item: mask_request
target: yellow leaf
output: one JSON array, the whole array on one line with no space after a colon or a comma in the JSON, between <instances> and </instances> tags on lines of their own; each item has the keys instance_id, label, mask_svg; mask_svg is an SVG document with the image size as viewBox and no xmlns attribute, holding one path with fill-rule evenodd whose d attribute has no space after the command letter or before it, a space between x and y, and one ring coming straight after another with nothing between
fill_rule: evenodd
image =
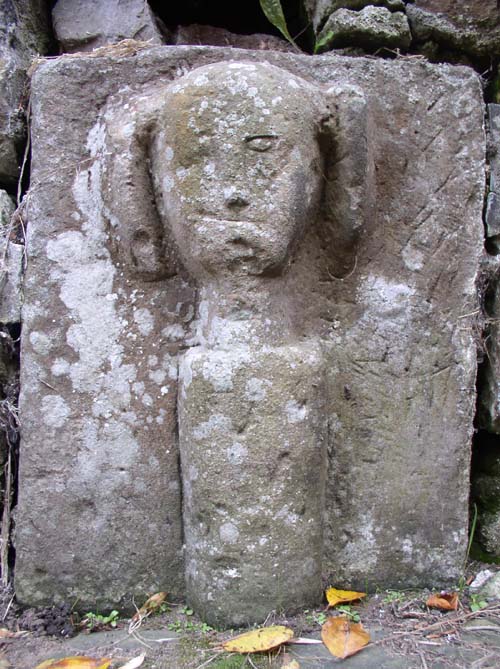
<instances>
[{"instance_id":1,"label":"yellow leaf","mask_svg":"<svg viewBox=\"0 0 500 669\"><path fill-rule=\"evenodd\" d=\"M358 600L366 596L366 593L350 591L341 590L331 587L326 590L326 596L328 604L328 608L333 607L340 603L346 603Z\"/></svg>"},{"instance_id":2,"label":"yellow leaf","mask_svg":"<svg viewBox=\"0 0 500 669\"><path fill-rule=\"evenodd\" d=\"M293 637L293 631L287 627L281 626L271 626L269 627L256 629L233 638L225 642L223 645L224 650L231 652L246 653L263 652L277 647L284 643Z\"/></svg>"},{"instance_id":3,"label":"yellow leaf","mask_svg":"<svg viewBox=\"0 0 500 669\"><path fill-rule=\"evenodd\" d=\"M428 599L426 603L427 607L437 608L443 610L457 610L459 601L457 593L452 593L442 592L440 593L431 595Z\"/></svg>"},{"instance_id":4,"label":"yellow leaf","mask_svg":"<svg viewBox=\"0 0 500 669\"><path fill-rule=\"evenodd\" d=\"M38 665L35 669L108 669L112 660L107 658L96 659L84 656L75 656L59 659L53 659L47 660Z\"/></svg>"},{"instance_id":5,"label":"yellow leaf","mask_svg":"<svg viewBox=\"0 0 500 669\"><path fill-rule=\"evenodd\" d=\"M358 652L370 642L370 634L364 629L360 623L351 623L346 616L339 616L341 617L329 618L322 627L321 636L324 643L330 652L337 657L343 659L352 655Z\"/></svg>"},{"instance_id":6,"label":"yellow leaf","mask_svg":"<svg viewBox=\"0 0 500 669\"><path fill-rule=\"evenodd\" d=\"M161 606L167 596L167 592L158 592L147 599L143 606L139 608L132 618L133 622L137 621L152 613Z\"/></svg>"}]
</instances>

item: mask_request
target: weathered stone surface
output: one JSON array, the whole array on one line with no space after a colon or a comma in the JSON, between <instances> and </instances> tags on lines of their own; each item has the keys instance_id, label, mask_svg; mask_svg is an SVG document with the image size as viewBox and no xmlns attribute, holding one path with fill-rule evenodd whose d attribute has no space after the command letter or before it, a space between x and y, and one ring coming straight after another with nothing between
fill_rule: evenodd
<instances>
[{"instance_id":1,"label":"weathered stone surface","mask_svg":"<svg viewBox=\"0 0 500 669\"><path fill-rule=\"evenodd\" d=\"M66 58L40 65L33 78L33 169L28 231L29 260L25 285L21 413L23 434L16 533L16 584L19 600L33 603L79 598L79 605L114 605L120 599L158 589L182 591L181 532L176 403L176 364L180 349L202 345L205 325L201 304L210 270L198 271L188 247L194 228L184 238L182 216L170 218L176 182L184 177L194 190L177 212L203 213L225 221L214 241L236 221L243 234L226 239L237 267L269 271L261 279L275 297L276 321L268 337L280 334L299 342L321 341L325 373L325 412L329 423L328 468L324 519L323 568L336 582L359 586L437 584L457 578L466 550L469 458L475 400L474 284L482 251L482 209L484 178L483 105L479 81L472 70L414 62L307 56L215 48L167 47L145 50L132 57ZM256 128L229 148L220 146L217 132L207 133L207 155L185 141L183 159L172 174L168 164L179 159L158 127L173 128L177 148L200 127L204 106L189 125L170 126L165 100L171 82L202 65L241 61L271 63L316 87L319 107L330 101L319 134L318 170L327 177L315 217L303 217L301 235L280 258L280 288L257 238L251 241L255 200L245 194L256 179L275 179L273 144L280 137L283 91L277 88L275 107L256 87L254 98L263 110ZM227 193L213 190L218 172L208 164L211 149L233 166L232 153L255 141L262 176L227 173ZM223 325L233 313L240 337L245 335L246 294L266 304L261 286L254 290L251 274L242 273L227 305ZM270 212L301 219L302 200L285 204L278 178ZM255 398L255 420L272 407ZM215 293L210 301L215 322L220 301ZM229 405L231 395L214 391L214 398ZM313 196L312 164L304 172ZM200 106L208 78L200 75ZM55 147L59 147L57 175L52 170ZM222 133L239 117L223 118ZM203 269L205 252L197 240L199 260ZM203 284L195 298L193 276ZM217 331L221 342L233 326ZM220 266L232 267L222 250ZM293 311L279 311L290 298ZM292 149L283 138L277 150ZM256 490L261 485L259 470L254 475ZM342 254L334 244L340 233ZM151 164L153 182L144 166Z\"/></svg>"},{"instance_id":2,"label":"weathered stone surface","mask_svg":"<svg viewBox=\"0 0 500 669\"><path fill-rule=\"evenodd\" d=\"M318 41L321 45L321 50L351 46L356 46L371 49L385 47L407 49L411 41L411 35L407 18L401 11L392 13L384 7L367 6L360 11L353 11L346 9L339 9L330 15L318 37Z\"/></svg>"},{"instance_id":3,"label":"weathered stone surface","mask_svg":"<svg viewBox=\"0 0 500 669\"><path fill-rule=\"evenodd\" d=\"M500 572L495 573L480 590L480 595L490 600L496 600L500 599Z\"/></svg>"},{"instance_id":4,"label":"weathered stone surface","mask_svg":"<svg viewBox=\"0 0 500 669\"><path fill-rule=\"evenodd\" d=\"M499 325L500 311L500 264L498 256L486 256L483 262L483 274L488 286L485 298L486 326L483 338L486 355L480 370L478 385L480 390L478 406L478 418L480 426L485 430L492 433L500 433L500 329ZM496 243L495 237L491 242Z\"/></svg>"},{"instance_id":5,"label":"weathered stone surface","mask_svg":"<svg viewBox=\"0 0 500 669\"><path fill-rule=\"evenodd\" d=\"M22 268L24 252L24 246L6 241L11 231L11 219L15 209L15 204L6 192L0 190L0 309L0 323L6 324L20 322L22 290Z\"/></svg>"},{"instance_id":6,"label":"weathered stone surface","mask_svg":"<svg viewBox=\"0 0 500 669\"><path fill-rule=\"evenodd\" d=\"M289 610L320 605L322 595L322 571L324 494L326 455L326 423L323 355L315 345L286 346L261 349L234 346L230 351L190 350L182 360L179 411L180 446L183 478L186 555L186 584L189 603L211 624L231 626L266 620L270 610Z\"/></svg>"},{"instance_id":7,"label":"weathered stone surface","mask_svg":"<svg viewBox=\"0 0 500 669\"><path fill-rule=\"evenodd\" d=\"M10 242L0 258L0 323L6 324L13 323L18 323L21 321L22 287L24 246ZM2 248L5 242L2 240Z\"/></svg>"},{"instance_id":8,"label":"weathered stone surface","mask_svg":"<svg viewBox=\"0 0 500 669\"><path fill-rule=\"evenodd\" d=\"M12 186L17 180L19 173L19 159L25 135L24 107L27 103L26 72L35 53L45 53L48 43L48 29L44 0L29 1L25 0L20 1L6 0L0 4L0 186Z\"/></svg>"},{"instance_id":9,"label":"weathered stone surface","mask_svg":"<svg viewBox=\"0 0 500 669\"><path fill-rule=\"evenodd\" d=\"M306 11L313 22L313 26L316 32L319 32L330 15L337 10L342 8L352 10L360 10L368 6L381 6L393 11L404 11L405 7L403 0L310 0L306 3Z\"/></svg>"},{"instance_id":10,"label":"weathered stone surface","mask_svg":"<svg viewBox=\"0 0 500 669\"><path fill-rule=\"evenodd\" d=\"M52 12L54 30L62 50L69 53L83 51L90 51L98 47L118 42L124 39L133 39L143 41L148 41L153 45L163 44L165 40L160 24L149 7L147 0L108 0L104 2L97 0L58 0Z\"/></svg>"},{"instance_id":11,"label":"weathered stone surface","mask_svg":"<svg viewBox=\"0 0 500 669\"><path fill-rule=\"evenodd\" d=\"M6 191L0 190L0 236L5 236L9 230L11 219L15 209L15 206L13 201Z\"/></svg>"},{"instance_id":12,"label":"weathered stone surface","mask_svg":"<svg viewBox=\"0 0 500 669\"><path fill-rule=\"evenodd\" d=\"M415 0L415 4L408 4L406 10L414 38L419 41L424 42L431 40L445 47L465 52L473 56L496 55L500 53L500 17L496 0L468 0L458 3L453 0Z\"/></svg>"},{"instance_id":13,"label":"weathered stone surface","mask_svg":"<svg viewBox=\"0 0 500 669\"><path fill-rule=\"evenodd\" d=\"M290 52L295 50L293 46L283 39L269 34L260 34L244 35L233 33L223 28L204 25L193 24L185 26L179 26L176 31L172 41L177 45L208 45L241 48L259 50L271 50L285 52Z\"/></svg>"},{"instance_id":14,"label":"weathered stone surface","mask_svg":"<svg viewBox=\"0 0 500 669\"><path fill-rule=\"evenodd\" d=\"M486 226L486 233L493 244L497 245L500 234L500 105L496 104L489 104L488 107L488 156L490 169L489 182L489 188L485 218Z\"/></svg>"}]
</instances>

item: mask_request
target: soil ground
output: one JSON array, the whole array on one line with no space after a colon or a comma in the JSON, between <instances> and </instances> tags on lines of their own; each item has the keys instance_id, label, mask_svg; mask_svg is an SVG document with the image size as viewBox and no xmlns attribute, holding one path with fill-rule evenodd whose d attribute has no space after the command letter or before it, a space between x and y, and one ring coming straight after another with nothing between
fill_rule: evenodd
<instances>
[{"instance_id":1,"label":"soil ground","mask_svg":"<svg viewBox=\"0 0 500 669\"><path fill-rule=\"evenodd\" d=\"M335 659L322 644L306 645L288 645L270 653L246 655L230 654L220 650L220 643L240 632L212 630L202 623L184 604L170 604L162 613L146 618L135 632L129 633L129 621L119 619L114 628L96 621L93 625L85 622L67 607L20 610L8 589L0 594L0 627L14 632L25 630L25 634L12 638L0 638L0 669L33 669L44 660L85 654L94 658L113 658L111 669L117 669L134 657L145 654L143 669L236 669L243 667L258 669L278 669L294 658L301 669L328 669L339 664L347 669L500 669L500 600L486 601L465 587L461 590L458 610L446 612L428 608L425 603L430 593L424 590L408 592L382 591L350 606L343 613L360 620L373 641L358 654L344 660ZM321 625L328 616L341 614L337 609L319 609L288 617L271 612L265 624L281 624L293 628L296 637L320 639ZM476 564L472 567L477 572L483 565Z\"/></svg>"}]
</instances>

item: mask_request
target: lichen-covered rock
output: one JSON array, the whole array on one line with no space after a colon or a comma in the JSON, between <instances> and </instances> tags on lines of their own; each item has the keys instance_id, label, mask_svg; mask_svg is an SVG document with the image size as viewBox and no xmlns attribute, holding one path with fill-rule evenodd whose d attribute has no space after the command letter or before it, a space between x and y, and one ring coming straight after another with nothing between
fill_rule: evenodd
<instances>
[{"instance_id":1,"label":"lichen-covered rock","mask_svg":"<svg viewBox=\"0 0 500 669\"><path fill-rule=\"evenodd\" d=\"M90 51L98 47L118 42L124 39L131 39L150 42L153 46L166 42L163 32L164 28L155 17L146 0L93 0L58 0L52 12L54 30L62 51L67 52Z\"/></svg>"},{"instance_id":2,"label":"lichen-covered rock","mask_svg":"<svg viewBox=\"0 0 500 669\"><path fill-rule=\"evenodd\" d=\"M486 228L486 234L494 248L498 248L500 241L500 104L488 104L488 156L490 168L489 188L485 218Z\"/></svg>"},{"instance_id":3,"label":"lichen-covered rock","mask_svg":"<svg viewBox=\"0 0 500 669\"><path fill-rule=\"evenodd\" d=\"M10 225L12 216L15 210L15 206L13 201L9 195L6 191L0 189L0 237L4 237L8 232Z\"/></svg>"},{"instance_id":4,"label":"lichen-covered rock","mask_svg":"<svg viewBox=\"0 0 500 669\"><path fill-rule=\"evenodd\" d=\"M406 6L406 10L413 36L418 42L425 42L432 41L446 48L463 52L475 57L500 55L500 17L496 0L468 0L458 3L453 0L416 0Z\"/></svg>"},{"instance_id":5,"label":"lichen-covered rock","mask_svg":"<svg viewBox=\"0 0 500 669\"><path fill-rule=\"evenodd\" d=\"M7 246L4 254L3 247L6 242L2 239L2 258L0 262L0 323L7 324L21 322L22 288L24 249L23 245L10 242Z\"/></svg>"},{"instance_id":6,"label":"lichen-covered rock","mask_svg":"<svg viewBox=\"0 0 500 669\"><path fill-rule=\"evenodd\" d=\"M311 0L305 3L307 13L313 23L314 30L318 32L323 26L328 17L337 10L342 8L352 10L360 10L368 6L378 6L385 7L392 11L404 11L405 7L403 0Z\"/></svg>"},{"instance_id":7,"label":"lichen-covered rock","mask_svg":"<svg viewBox=\"0 0 500 669\"><path fill-rule=\"evenodd\" d=\"M245 335L246 296L258 296L270 310L264 292L253 290L252 270L268 272L260 280L271 288L281 271L282 285L272 304L277 320L284 301L294 306L269 332L269 339L288 331L303 345L319 340L324 361L325 415L328 420L328 464L325 487L323 569L337 581L358 587L434 585L456 580L466 553L470 447L475 407L476 346L474 313L479 309L475 286L483 245L482 211L485 176L482 90L473 70L402 59L392 61L292 54L207 47L167 47L143 50L133 56L66 57L40 64L33 76L33 152L25 288L21 409L23 430L16 529L16 586L19 601L34 604L78 599L79 605L103 608L157 590L183 592L181 477L193 474L179 470L177 361L200 344L207 320L217 320L217 294L206 308L192 276L207 278L223 268L248 268L230 288L230 312ZM200 70L211 63L226 63L229 73L239 69L265 62L291 74L270 94L237 80L231 88L263 112L242 120L255 126L239 135L239 114L218 115L202 102L210 77ZM300 141L282 125L301 118L304 89L317 92L324 115L314 129L312 162L302 160L311 122ZM174 89L186 105L200 103L186 124L172 117L164 96ZM297 171L291 184L282 182L282 160L288 153ZM278 213L293 242L287 251L273 226ZM226 252L211 273L207 252L220 244ZM238 457L236 432L245 430L244 419L224 436ZM260 489L261 470L250 466L241 472ZM292 419L319 405L289 406ZM230 390L211 395L225 406L232 403ZM200 122L209 111L217 122L210 131ZM249 412L265 384L253 384ZM239 382L227 368L216 383ZM300 104L282 104L286 92L294 91ZM251 193L270 180L257 203ZM315 496L322 473L309 482ZM200 443L217 447L202 430ZM256 542L266 537L263 528L255 527ZM217 336L223 337L228 318L221 320ZM272 409L261 396L262 414ZM180 182L190 191L182 202ZM181 93L188 76L190 97ZM230 539L235 531L227 526L222 535ZM269 260L269 243L279 256ZM205 268L202 276L194 272L197 263ZM308 84L297 88L297 76Z\"/></svg>"},{"instance_id":8,"label":"lichen-covered rock","mask_svg":"<svg viewBox=\"0 0 500 669\"><path fill-rule=\"evenodd\" d=\"M485 358L480 370L478 386L479 390L478 417L480 427L491 433L500 434L500 307L500 265L498 256L487 256L483 262L483 273L487 286L485 299L486 319L486 329L483 334L485 353ZM492 238L492 243L496 245L496 237Z\"/></svg>"},{"instance_id":9,"label":"lichen-covered rock","mask_svg":"<svg viewBox=\"0 0 500 669\"><path fill-rule=\"evenodd\" d=\"M391 12L384 7L367 6L360 11L353 11L346 9L339 9L330 15L320 33L317 41L320 46L319 51L350 46L360 47L370 50L384 47L392 49L407 49L411 41L411 34L406 16L401 12Z\"/></svg>"},{"instance_id":10,"label":"lichen-covered rock","mask_svg":"<svg viewBox=\"0 0 500 669\"><path fill-rule=\"evenodd\" d=\"M0 186L13 186L18 179L20 158L25 136L25 109L28 97L26 72L34 56L38 53L45 53L49 40L45 4L42 0L13 2L13 0L6 0L0 4Z\"/></svg>"}]
</instances>

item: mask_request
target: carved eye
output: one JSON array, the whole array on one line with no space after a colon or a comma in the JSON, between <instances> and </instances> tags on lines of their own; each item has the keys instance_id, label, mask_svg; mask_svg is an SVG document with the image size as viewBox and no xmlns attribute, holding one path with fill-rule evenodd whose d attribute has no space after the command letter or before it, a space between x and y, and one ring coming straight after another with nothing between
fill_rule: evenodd
<instances>
[{"instance_id":1,"label":"carved eye","mask_svg":"<svg viewBox=\"0 0 500 669\"><path fill-rule=\"evenodd\" d=\"M264 134L262 135L256 135L245 137L245 142L251 150L262 153L270 150L275 144L278 138L276 135L268 134Z\"/></svg>"}]
</instances>

